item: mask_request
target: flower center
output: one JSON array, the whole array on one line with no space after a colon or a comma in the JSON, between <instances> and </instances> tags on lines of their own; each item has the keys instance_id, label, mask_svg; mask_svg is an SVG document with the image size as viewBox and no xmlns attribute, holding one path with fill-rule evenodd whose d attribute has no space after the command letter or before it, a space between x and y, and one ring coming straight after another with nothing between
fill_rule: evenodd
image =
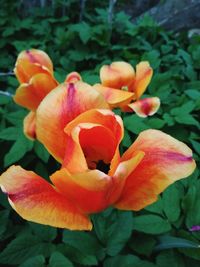
<instances>
[{"instance_id":1,"label":"flower center","mask_svg":"<svg viewBox=\"0 0 200 267\"><path fill-rule=\"evenodd\" d=\"M110 164L111 163L107 164L102 160L99 160L96 165L96 169L97 169L105 173L105 174L109 174L108 173L110 169Z\"/></svg>"}]
</instances>

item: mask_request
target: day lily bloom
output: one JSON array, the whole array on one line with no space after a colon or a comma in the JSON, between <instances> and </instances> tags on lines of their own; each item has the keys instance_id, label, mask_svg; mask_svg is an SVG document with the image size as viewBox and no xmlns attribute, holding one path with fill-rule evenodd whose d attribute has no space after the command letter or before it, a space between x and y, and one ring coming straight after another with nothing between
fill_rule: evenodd
<instances>
[{"instance_id":1,"label":"day lily bloom","mask_svg":"<svg viewBox=\"0 0 200 267\"><path fill-rule=\"evenodd\" d=\"M32 49L30 50L22 51L19 55L16 62L14 71L17 78L21 85L18 87L14 96L14 100L17 104L22 106L26 108L31 111L27 116L24 121L24 132L28 138L34 139L35 137L34 127L33 126L35 122L35 112L38 106L44 97L53 89L58 85L58 83L53 76L53 65L48 55L44 52L40 50ZM30 117L31 119L31 125L30 122Z\"/></svg>"},{"instance_id":2,"label":"day lily bloom","mask_svg":"<svg viewBox=\"0 0 200 267\"><path fill-rule=\"evenodd\" d=\"M90 230L92 226L89 215L93 213L99 212L110 206L125 210L139 210L156 201L158 195L169 185L182 178L186 177L192 173L195 167L195 163L192 157L192 152L185 144L162 132L157 130L147 130L141 133L135 141L121 157L119 150L119 145L123 137L124 130L121 118L108 109L91 109L79 115L67 124L62 134L65 135L65 153L63 154L63 146L58 146L56 153L63 156L62 164L62 168L54 173L50 176L51 184L33 172L25 170L18 166L12 166L4 173L0 177L0 185L2 189L7 195L10 203L19 215L28 220L57 227L80 230ZM52 145L50 137L46 143L47 147ZM61 138L61 134L54 142L58 144Z\"/></svg>"},{"instance_id":3,"label":"day lily bloom","mask_svg":"<svg viewBox=\"0 0 200 267\"><path fill-rule=\"evenodd\" d=\"M121 61L123 62L114 62L110 65L104 65L100 70L100 74L101 84L94 85L94 88L104 95L105 98L111 107L112 108L119 107L125 111L134 111L138 116L142 117L146 117L152 115L156 113L160 105L160 101L158 97L148 98L144 99L140 99L141 95L142 96L151 80L153 73L152 69L147 61L140 62L136 67L136 72L133 68L129 63Z\"/></svg>"}]
</instances>

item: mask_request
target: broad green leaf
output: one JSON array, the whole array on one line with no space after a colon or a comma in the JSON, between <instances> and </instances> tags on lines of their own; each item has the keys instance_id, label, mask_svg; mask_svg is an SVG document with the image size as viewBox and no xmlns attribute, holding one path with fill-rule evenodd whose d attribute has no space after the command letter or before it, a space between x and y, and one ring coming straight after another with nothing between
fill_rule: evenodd
<instances>
[{"instance_id":1,"label":"broad green leaf","mask_svg":"<svg viewBox=\"0 0 200 267\"><path fill-rule=\"evenodd\" d=\"M160 253L159 254L156 258L156 266L159 267L171 267L169 266L178 267L185 267L185 265L184 258L179 254L174 251L170 250L171 251L167 250L169 251L164 251Z\"/></svg>"},{"instance_id":2,"label":"broad green leaf","mask_svg":"<svg viewBox=\"0 0 200 267\"><path fill-rule=\"evenodd\" d=\"M84 253L84 252L80 251L80 249L76 249L75 247L67 245L68 244L61 244L63 245L59 245L59 251L66 256L67 256L68 259L76 263L80 264L84 266L96 266L98 265L98 261L96 256L94 255L89 255Z\"/></svg>"},{"instance_id":3,"label":"broad green leaf","mask_svg":"<svg viewBox=\"0 0 200 267\"><path fill-rule=\"evenodd\" d=\"M108 258L105 262L103 266L104 267L118 267L116 266L123 267L156 267L156 265L150 262L143 260L142 261L139 257L132 255L125 255L127 256L118 255L118 256L110 258L110 259Z\"/></svg>"},{"instance_id":4,"label":"broad green leaf","mask_svg":"<svg viewBox=\"0 0 200 267\"><path fill-rule=\"evenodd\" d=\"M165 219L157 215L142 215L135 217L133 223L133 230L135 230L146 233L151 234L159 234L167 232L171 230L171 226L169 222Z\"/></svg>"},{"instance_id":5,"label":"broad green leaf","mask_svg":"<svg viewBox=\"0 0 200 267\"><path fill-rule=\"evenodd\" d=\"M51 244L41 242L41 241L38 237L28 234L30 235L26 234L24 235L20 235L10 242L7 246L0 254L0 263L5 264L20 264L22 263L29 258L41 254L48 255L52 253L53 249L53 245Z\"/></svg>"},{"instance_id":6,"label":"broad green leaf","mask_svg":"<svg viewBox=\"0 0 200 267\"><path fill-rule=\"evenodd\" d=\"M5 210L1 210L3 211L0 211L0 239L5 231L6 231L8 222L9 211Z\"/></svg>"},{"instance_id":7,"label":"broad green leaf","mask_svg":"<svg viewBox=\"0 0 200 267\"><path fill-rule=\"evenodd\" d=\"M64 255L59 252L54 252L51 256L49 262L49 266L47 267L72 267L74 266L71 261L64 256Z\"/></svg>"},{"instance_id":8,"label":"broad green leaf","mask_svg":"<svg viewBox=\"0 0 200 267\"><path fill-rule=\"evenodd\" d=\"M9 151L5 156L4 161L4 166L6 167L11 164L16 162L22 158L26 153L27 152L31 150L33 146L33 142L29 140L23 135L21 134L17 139L15 143L14 143Z\"/></svg>"},{"instance_id":9,"label":"broad green leaf","mask_svg":"<svg viewBox=\"0 0 200 267\"><path fill-rule=\"evenodd\" d=\"M33 234L34 234L42 240L45 241L52 241L56 238L57 234L57 229L46 225L42 225L30 222L29 223L29 224L32 230Z\"/></svg>"},{"instance_id":10,"label":"broad green leaf","mask_svg":"<svg viewBox=\"0 0 200 267\"><path fill-rule=\"evenodd\" d=\"M192 101L190 101L184 104L180 107L176 107L172 109L171 109L170 113L175 116L180 116L185 117L186 114L189 114L193 109L194 111L195 105L196 104Z\"/></svg>"},{"instance_id":11,"label":"broad green leaf","mask_svg":"<svg viewBox=\"0 0 200 267\"><path fill-rule=\"evenodd\" d=\"M47 163L49 159L50 154L49 153L43 145L37 141L35 141L34 144L34 150L36 154L43 162Z\"/></svg>"},{"instance_id":12,"label":"broad green leaf","mask_svg":"<svg viewBox=\"0 0 200 267\"><path fill-rule=\"evenodd\" d=\"M22 128L20 127L21 128L15 127L9 127L7 128L6 128L0 131L0 139L5 140L13 141L17 139L21 133L22 132Z\"/></svg>"},{"instance_id":13,"label":"broad green leaf","mask_svg":"<svg viewBox=\"0 0 200 267\"><path fill-rule=\"evenodd\" d=\"M183 124L189 125L193 125L198 127L199 130L200 128L200 123L190 114L180 114L182 113L178 114L179 115L175 116L175 120L180 123Z\"/></svg>"},{"instance_id":14,"label":"broad green leaf","mask_svg":"<svg viewBox=\"0 0 200 267\"><path fill-rule=\"evenodd\" d=\"M162 198L163 204L163 209L166 215L170 222L175 222L179 218L181 211L181 202L180 204L181 198L181 192L180 192L175 184L172 185L164 191Z\"/></svg>"},{"instance_id":15,"label":"broad green leaf","mask_svg":"<svg viewBox=\"0 0 200 267\"><path fill-rule=\"evenodd\" d=\"M10 95L2 95L0 92L0 105L5 105L12 101L12 99Z\"/></svg>"},{"instance_id":16,"label":"broad green leaf","mask_svg":"<svg viewBox=\"0 0 200 267\"><path fill-rule=\"evenodd\" d=\"M159 129L163 128L164 124L165 126L165 121L161 119L155 118L151 118L149 119L148 119L147 123L149 126L150 127L155 129Z\"/></svg>"},{"instance_id":17,"label":"broad green leaf","mask_svg":"<svg viewBox=\"0 0 200 267\"><path fill-rule=\"evenodd\" d=\"M139 254L148 256L151 255L152 252L155 246L156 242L155 238L152 237L152 236L142 233L134 233L133 237L132 238L129 243L130 248L134 251L135 251Z\"/></svg>"},{"instance_id":18,"label":"broad green leaf","mask_svg":"<svg viewBox=\"0 0 200 267\"><path fill-rule=\"evenodd\" d=\"M190 142L191 142L193 147L196 152L200 155L200 142L198 142L194 140L190 140Z\"/></svg>"},{"instance_id":19,"label":"broad green leaf","mask_svg":"<svg viewBox=\"0 0 200 267\"><path fill-rule=\"evenodd\" d=\"M45 264L45 259L43 255L39 255L37 256L31 257L23 263L18 266L20 267L43 267L47 266Z\"/></svg>"},{"instance_id":20,"label":"broad green leaf","mask_svg":"<svg viewBox=\"0 0 200 267\"><path fill-rule=\"evenodd\" d=\"M163 215L163 202L160 196L159 196L157 201L146 207L145 206L145 210L155 213L162 215Z\"/></svg>"},{"instance_id":21,"label":"broad green leaf","mask_svg":"<svg viewBox=\"0 0 200 267\"><path fill-rule=\"evenodd\" d=\"M150 128L150 127L146 125L145 120L146 119L141 118L136 115L130 115L132 116L128 116L124 118L124 124L126 129L135 134L139 134L142 131Z\"/></svg>"},{"instance_id":22,"label":"broad green leaf","mask_svg":"<svg viewBox=\"0 0 200 267\"><path fill-rule=\"evenodd\" d=\"M77 249L82 253L86 255L93 255L102 258L104 255L103 249L97 238L90 233L82 232L78 232L65 230L63 234L63 242L67 244L72 247L76 248Z\"/></svg>"},{"instance_id":23,"label":"broad green leaf","mask_svg":"<svg viewBox=\"0 0 200 267\"><path fill-rule=\"evenodd\" d=\"M97 235L100 240L104 245L106 253L111 256L115 256L116 255L122 250L126 243L129 239L131 237L133 220L132 214L131 212L117 211L116 210L112 211L106 210L110 214L106 215L106 211L104 213L95 215L93 217L94 228Z\"/></svg>"},{"instance_id":24,"label":"broad green leaf","mask_svg":"<svg viewBox=\"0 0 200 267\"><path fill-rule=\"evenodd\" d=\"M19 110L17 111L8 113L5 117L6 117L6 119L14 125L19 126L21 127L23 123L24 118L27 114L28 113L24 110Z\"/></svg>"}]
</instances>

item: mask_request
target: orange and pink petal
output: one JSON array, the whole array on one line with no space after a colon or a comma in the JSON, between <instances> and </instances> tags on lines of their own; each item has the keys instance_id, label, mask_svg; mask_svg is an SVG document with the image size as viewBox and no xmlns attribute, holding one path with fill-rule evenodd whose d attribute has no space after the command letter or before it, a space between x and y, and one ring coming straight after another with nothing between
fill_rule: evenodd
<instances>
[{"instance_id":1,"label":"orange and pink petal","mask_svg":"<svg viewBox=\"0 0 200 267\"><path fill-rule=\"evenodd\" d=\"M192 151L187 145L160 131L156 130L147 130L142 132L130 148L126 151L122 157L122 161L130 159L136 151L142 151L146 154L140 163L128 177L121 195L116 204L116 208L127 210L139 210L156 201L158 195L168 186L178 180L189 176L194 171L196 164L192 157Z\"/></svg>"},{"instance_id":2,"label":"orange and pink petal","mask_svg":"<svg viewBox=\"0 0 200 267\"><path fill-rule=\"evenodd\" d=\"M103 96L96 91L92 89L92 87L87 84L80 81L75 83L64 83L60 85L49 93L43 100L39 106L37 110L36 131L38 140L42 143L51 154L60 162L62 162L64 158L66 147L66 134L64 131L64 129L68 123L82 113L88 110L95 108L109 108L108 103L104 100Z\"/></svg>"},{"instance_id":3,"label":"orange and pink petal","mask_svg":"<svg viewBox=\"0 0 200 267\"><path fill-rule=\"evenodd\" d=\"M27 83L33 75L37 74L38 73L46 73L53 74L53 65L51 60L48 55L44 52L40 50L34 49L29 49L31 50L26 50L21 52L18 57L16 62L14 71L17 78L20 83Z\"/></svg>"},{"instance_id":4,"label":"orange and pink petal","mask_svg":"<svg viewBox=\"0 0 200 267\"><path fill-rule=\"evenodd\" d=\"M68 135L67 139L67 143L65 157L63 164L70 172L76 172L78 167L78 171L80 172L85 170L85 165L86 159L89 168L95 168L95 161L102 160L106 163L110 163L111 170L115 170L120 161L119 145L123 137L124 133L123 123L120 117L116 115L108 109L104 110L100 109L94 109L81 114L67 125L65 129L66 134ZM79 165L76 164L76 159L79 158ZM74 156L73 158L72 153Z\"/></svg>"},{"instance_id":5,"label":"orange and pink petal","mask_svg":"<svg viewBox=\"0 0 200 267\"><path fill-rule=\"evenodd\" d=\"M0 176L0 185L3 192L7 194L9 202L15 211L22 217L27 220L56 227L65 228L73 230L91 230L92 226L90 221L87 216L82 214L78 208L68 200L68 198L57 192L53 186L32 171L27 171L22 168L18 166L12 166Z\"/></svg>"},{"instance_id":6,"label":"orange and pink petal","mask_svg":"<svg viewBox=\"0 0 200 267\"><path fill-rule=\"evenodd\" d=\"M102 85L108 87L113 88L120 89L123 87L128 87L131 83L135 77L135 72L133 68L129 63L121 61L117 62L114 62L110 65L105 65L101 67L100 72L100 77Z\"/></svg>"},{"instance_id":7,"label":"orange and pink petal","mask_svg":"<svg viewBox=\"0 0 200 267\"><path fill-rule=\"evenodd\" d=\"M150 65L149 62L145 61L143 61L136 65L136 75L135 79L132 83L129 88L130 91L134 92L137 99L139 99L145 91L151 80L153 74L153 70Z\"/></svg>"},{"instance_id":8,"label":"orange and pink petal","mask_svg":"<svg viewBox=\"0 0 200 267\"><path fill-rule=\"evenodd\" d=\"M87 213L92 213L101 211L109 206L109 193L113 187L113 183L112 178L103 172L96 170L90 170L80 173L70 174L64 167L62 169L53 174L50 178L53 183L60 192L64 195L68 196L72 202L77 204L80 208L82 212Z\"/></svg>"},{"instance_id":9,"label":"orange and pink petal","mask_svg":"<svg viewBox=\"0 0 200 267\"><path fill-rule=\"evenodd\" d=\"M31 140L35 140L36 138L36 113L34 111L30 111L32 112L29 112L27 116L24 118L23 125L23 129L25 136Z\"/></svg>"},{"instance_id":10,"label":"orange and pink petal","mask_svg":"<svg viewBox=\"0 0 200 267\"><path fill-rule=\"evenodd\" d=\"M135 112L138 116L143 117L151 116L155 114L158 110L160 106L160 99L157 97L153 97L151 98L147 98L138 100L130 104L128 104L128 107Z\"/></svg>"},{"instance_id":11,"label":"orange and pink petal","mask_svg":"<svg viewBox=\"0 0 200 267\"><path fill-rule=\"evenodd\" d=\"M92 87L96 90L103 95L106 100L110 106L112 108L121 107L125 106L131 102L131 99L132 101L134 97L134 93L122 90L120 90L104 86L100 84L96 84Z\"/></svg>"},{"instance_id":12,"label":"orange and pink petal","mask_svg":"<svg viewBox=\"0 0 200 267\"><path fill-rule=\"evenodd\" d=\"M77 81L81 81L82 79L81 75L77 72L72 72L68 74L65 80L65 82L72 83L76 83Z\"/></svg>"},{"instance_id":13,"label":"orange and pink petal","mask_svg":"<svg viewBox=\"0 0 200 267\"><path fill-rule=\"evenodd\" d=\"M43 73L40 73L33 76L28 83L24 83L19 86L14 96L14 101L19 105L31 110L36 110L38 106L45 96L53 89L58 85L58 83L51 75Z\"/></svg>"}]
</instances>

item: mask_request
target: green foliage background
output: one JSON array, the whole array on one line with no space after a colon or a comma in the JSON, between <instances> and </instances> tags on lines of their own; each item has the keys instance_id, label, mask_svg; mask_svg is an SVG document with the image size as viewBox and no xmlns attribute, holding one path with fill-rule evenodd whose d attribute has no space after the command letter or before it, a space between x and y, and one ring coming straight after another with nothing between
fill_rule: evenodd
<instances>
[{"instance_id":1,"label":"green foliage background","mask_svg":"<svg viewBox=\"0 0 200 267\"><path fill-rule=\"evenodd\" d=\"M161 100L161 107L157 114L152 117L145 119L140 118L133 114L124 114L125 136L122 149L126 149L142 130L150 128L159 129L188 144L194 150L194 156L198 164L200 157L200 125L198 116L200 108L200 36L187 37L187 33L177 34L165 31L157 26L149 17L145 17L135 24L131 22L129 17L122 12L118 12L114 15L112 28L107 22L107 5L97 0L95 5L86 9L83 22L79 22L79 11L77 1L69 1L65 17L61 15L61 7L62 1L58 1L54 14L51 7L43 9L37 8L22 16L18 3L10 3L6 1L0 1L1 6L0 15L0 47L1 51L0 72L11 72L18 54L22 50L32 48L38 48L47 52L53 60L57 79L62 82L67 73L75 70L81 73L85 81L91 83L98 82L98 73L101 65L117 60L129 61L133 66L142 60L148 60L154 70L154 75L147 92L150 96L158 96ZM74 232L52 228L24 221L10 208L5 195L0 194L0 266L41 267L70 267L74 266L133 267L180 267L199 266L200 254L200 232L191 233L188 229L192 226L200 224L200 181L198 177L199 172L197 169L192 176L169 187L160 197L156 203L139 212L121 212L111 209L92 216L94 228L91 232ZM22 121L27 112L15 104L10 96L0 94L0 169L2 173L9 165L15 163L20 164L25 168L33 170L45 178L54 170L58 168L56 163L38 142L31 142L24 137L22 130ZM0 76L0 90L14 94L18 84L14 76Z\"/></svg>"}]
</instances>

